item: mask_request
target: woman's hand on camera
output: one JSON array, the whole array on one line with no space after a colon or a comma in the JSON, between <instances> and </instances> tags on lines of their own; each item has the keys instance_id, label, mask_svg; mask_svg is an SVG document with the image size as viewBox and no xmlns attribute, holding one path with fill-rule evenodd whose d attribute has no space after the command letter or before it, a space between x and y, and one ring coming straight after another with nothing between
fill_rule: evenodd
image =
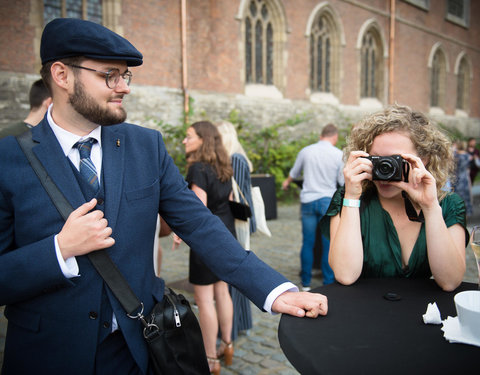
<instances>
[{"instance_id":1,"label":"woman's hand on camera","mask_svg":"<svg viewBox=\"0 0 480 375\"><path fill-rule=\"evenodd\" d=\"M349 156L344 168L345 188L345 198L350 199L359 199L362 193L362 181L372 179L372 162L366 158L370 155L363 151L352 151Z\"/></svg>"},{"instance_id":2,"label":"woman's hand on camera","mask_svg":"<svg viewBox=\"0 0 480 375\"><path fill-rule=\"evenodd\" d=\"M409 183L403 182L401 187L418 206L423 209L429 209L430 207L438 205L436 182L431 173L427 171L423 162L420 157L410 154L403 154L401 155L410 165Z\"/></svg>"}]
</instances>

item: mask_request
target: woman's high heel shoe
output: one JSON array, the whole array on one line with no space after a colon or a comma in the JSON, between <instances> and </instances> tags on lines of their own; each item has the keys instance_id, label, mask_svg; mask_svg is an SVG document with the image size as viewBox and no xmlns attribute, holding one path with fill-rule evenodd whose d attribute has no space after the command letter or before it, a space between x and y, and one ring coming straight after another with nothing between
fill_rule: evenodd
<instances>
[{"instance_id":1,"label":"woman's high heel shoe","mask_svg":"<svg viewBox=\"0 0 480 375\"><path fill-rule=\"evenodd\" d=\"M216 375L220 375L221 369L220 360L216 358L207 357L210 373Z\"/></svg>"},{"instance_id":2,"label":"woman's high heel shoe","mask_svg":"<svg viewBox=\"0 0 480 375\"><path fill-rule=\"evenodd\" d=\"M234 350L233 343L231 342L229 343L225 342L222 338L220 346L218 357L220 358L224 358L225 365L228 366L232 365L233 361Z\"/></svg>"}]
</instances>

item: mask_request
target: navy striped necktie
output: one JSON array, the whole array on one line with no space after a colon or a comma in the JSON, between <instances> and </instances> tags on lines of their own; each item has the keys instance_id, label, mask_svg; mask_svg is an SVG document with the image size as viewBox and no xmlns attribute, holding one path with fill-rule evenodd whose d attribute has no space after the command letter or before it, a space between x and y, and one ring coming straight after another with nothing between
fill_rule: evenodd
<instances>
[{"instance_id":1,"label":"navy striped necktie","mask_svg":"<svg viewBox=\"0 0 480 375\"><path fill-rule=\"evenodd\" d=\"M99 182L98 177L95 166L92 161L90 157L91 151L93 144L97 142L97 140L93 138L89 138L84 141L78 142L73 146L78 149L80 156L80 168L79 166L80 175L84 177L93 188L97 191L99 187Z\"/></svg>"}]
</instances>

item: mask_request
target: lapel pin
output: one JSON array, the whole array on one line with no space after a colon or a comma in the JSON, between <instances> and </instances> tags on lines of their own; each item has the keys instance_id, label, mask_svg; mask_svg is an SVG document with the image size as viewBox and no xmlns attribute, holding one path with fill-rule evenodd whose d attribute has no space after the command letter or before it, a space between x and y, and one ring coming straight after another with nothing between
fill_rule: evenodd
<instances>
[{"instance_id":1,"label":"lapel pin","mask_svg":"<svg viewBox=\"0 0 480 375\"><path fill-rule=\"evenodd\" d=\"M116 146L119 147L120 147L120 139L117 139L116 142Z\"/></svg>"}]
</instances>

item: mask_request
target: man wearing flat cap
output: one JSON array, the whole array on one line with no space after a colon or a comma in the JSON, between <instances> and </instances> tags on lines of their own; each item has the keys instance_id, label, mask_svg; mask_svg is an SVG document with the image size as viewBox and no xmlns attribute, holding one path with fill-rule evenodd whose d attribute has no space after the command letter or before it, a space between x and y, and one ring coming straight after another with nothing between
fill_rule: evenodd
<instances>
[{"instance_id":1,"label":"man wearing flat cap","mask_svg":"<svg viewBox=\"0 0 480 375\"><path fill-rule=\"evenodd\" d=\"M45 26L41 41L42 77L52 93L53 102L42 122L31 130L34 153L52 180L75 209L64 222L13 136L0 140L0 304L4 306L8 324L2 374L63 374L67 375L149 374L148 355L140 322L128 317L85 254L106 250L144 306L145 312L149 312L156 302L163 300L164 282L154 274L152 251L158 213L220 278L235 286L262 310L312 317L327 314L327 300L323 295L300 292L287 280L256 257L254 253L244 251L217 217L213 215L189 189L167 152L159 132L127 123L122 101L130 91L129 84L133 76L128 67L142 65L142 54L127 40L98 24L76 19L56 19Z\"/></svg>"}]
</instances>

